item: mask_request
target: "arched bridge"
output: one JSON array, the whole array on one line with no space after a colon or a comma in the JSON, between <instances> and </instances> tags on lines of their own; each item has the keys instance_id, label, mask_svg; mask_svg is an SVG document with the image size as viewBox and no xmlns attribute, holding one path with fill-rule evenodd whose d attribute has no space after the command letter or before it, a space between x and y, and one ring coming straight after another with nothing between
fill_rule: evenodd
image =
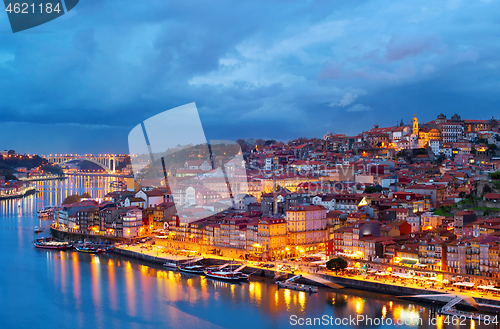
<instances>
[{"instance_id":1,"label":"arched bridge","mask_svg":"<svg viewBox=\"0 0 500 329\"><path fill-rule=\"evenodd\" d=\"M109 173L115 173L116 168L119 163L126 161L127 155L107 154L101 154L97 155L91 154L52 154L44 156L50 163L63 164L71 161L80 160L85 160L93 163L98 165Z\"/></svg>"}]
</instances>

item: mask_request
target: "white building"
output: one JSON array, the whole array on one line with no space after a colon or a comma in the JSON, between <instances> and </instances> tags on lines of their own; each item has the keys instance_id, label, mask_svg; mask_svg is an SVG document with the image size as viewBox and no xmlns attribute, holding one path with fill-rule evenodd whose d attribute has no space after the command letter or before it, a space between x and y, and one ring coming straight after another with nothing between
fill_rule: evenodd
<instances>
[{"instance_id":1,"label":"white building","mask_svg":"<svg viewBox=\"0 0 500 329\"><path fill-rule=\"evenodd\" d=\"M430 142L430 146L433 153L437 156L441 155L441 154L445 155L446 158L451 158L452 156L452 148L450 147L443 147L442 142L441 142L437 140L431 140Z\"/></svg>"},{"instance_id":2,"label":"white building","mask_svg":"<svg viewBox=\"0 0 500 329\"><path fill-rule=\"evenodd\" d=\"M393 130L391 135L393 144L394 143L396 143L402 140L404 136L406 136L409 132L409 127L405 126L399 126Z\"/></svg>"},{"instance_id":3,"label":"white building","mask_svg":"<svg viewBox=\"0 0 500 329\"><path fill-rule=\"evenodd\" d=\"M144 207L148 208L150 207L154 207L164 202L165 200L165 191L159 190L152 190L148 191L140 190L135 194L135 198L140 198L144 200L145 201L144 206Z\"/></svg>"},{"instance_id":4,"label":"white building","mask_svg":"<svg viewBox=\"0 0 500 329\"><path fill-rule=\"evenodd\" d=\"M194 160L190 161L186 161L186 162L184 165L184 169L208 171L212 169L212 167L207 161L203 160Z\"/></svg>"},{"instance_id":5,"label":"white building","mask_svg":"<svg viewBox=\"0 0 500 329\"><path fill-rule=\"evenodd\" d=\"M142 210L137 208L131 208L126 214L123 218L123 237L131 238L143 235Z\"/></svg>"},{"instance_id":6,"label":"white building","mask_svg":"<svg viewBox=\"0 0 500 329\"><path fill-rule=\"evenodd\" d=\"M247 212L248 210L248 206L249 204L257 202L257 200L254 196L246 194L247 195L237 195L233 198L234 204L234 209L237 211L243 212Z\"/></svg>"},{"instance_id":7,"label":"white building","mask_svg":"<svg viewBox=\"0 0 500 329\"><path fill-rule=\"evenodd\" d=\"M439 151L441 148L441 142L438 140L431 140L429 143L430 147L432 151L435 155L439 155Z\"/></svg>"},{"instance_id":8,"label":"white building","mask_svg":"<svg viewBox=\"0 0 500 329\"><path fill-rule=\"evenodd\" d=\"M266 158L265 161L265 169L266 171L270 171L272 170L272 166L273 158Z\"/></svg>"},{"instance_id":9,"label":"white building","mask_svg":"<svg viewBox=\"0 0 500 329\"><path fill-rule=\"evenodd\" d=\"M185 204L190 205L195 205L196 203L196 192L194 187L191 186L187 188L185 192Z\"/></svg>"},{"instance_id":10,"label":"white building","mask_svg":"<svg viewBox=\"0 0 500 329\"><path fill-rule=\"evenodd\" d=\"M456 122L446 122L441 125L441 127L442 141L446 143L447 142L455 142L464 137L464 127L462 123Z\"/></svg>"},{"instance_id":11,"label":"white building","mask_svg":"<svg viewBox=\"0 0 500 329\"><path fill-rule=\"evenodd\" d=\"M442 219L445 217L441 216L435 215L432 213L428 212L421 214L421 223L420 223L422 228L428 227L432 227L434 228L442 224Z\"/></svg>"},{"instance_id":12,"label":"white building","mask_svg":"<svg viewBox=\"0 0 500 329\"><path fill-rule=\"evenodd\" d=\"M335 200L334 196L324 196L318 195L311 198L311 202L315 205L320 205L324 207L328 210L335 210Z\"/></svg>"},{"instance_id":13,"label":"white building","mask_svg":"<svg viewBox=\"0 0 500 329\"><path fill-rule=\"evenodd\" d=\"M411 225L411 232L415 232L420 230L420 217L415 215L410 215L412 216L408 216L404 219L408 222L407 223Z\"/></svg>"}]
</instances>

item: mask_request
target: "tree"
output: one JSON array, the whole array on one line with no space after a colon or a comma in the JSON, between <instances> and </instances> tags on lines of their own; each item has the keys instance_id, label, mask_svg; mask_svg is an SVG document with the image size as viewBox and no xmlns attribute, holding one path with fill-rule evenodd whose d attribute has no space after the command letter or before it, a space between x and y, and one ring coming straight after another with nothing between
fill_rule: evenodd
<instances>
[{"instance_id":1,"label":"tree","mask_svg":"<svg viewBox=\"0 0 500 329\"><path fill-rule=\"evenodd\" d=\"M464 191L460 191L459 193L459 197L463 199L464 197L465 199L466 193Z\"/></svg>"},{"instance_id":2,"label":"tree","mask_svg":"<svg viewBox=\"0 0 500 329\"><path fill-rule=\"evenodd\" d=\"M267 147L268 146L270 146L276 143L276 140L266 140L265 144L263 145Z\"/></svg>"},{"instance_id":3,"label":"tree","mask_svg":"<svg viewBox=\"0 0 500 329\"><path fill-rule=\"evenodd\" d=\"M364 193L369 194L373 193L377 193L381 192L383 188L379 185L375 185L377 186L367 186L364 191Z\"/></svg>"},{"instance_id":4,"label":"tree","mask_svg":"<svg viewBox=\"0 0 500 329\"><path fill-rule=\"evenodd\" d=\"M10 172L8 171L4 173L5 177L5 180L8 181L18 181L18 178ZM1 173L0 175L2 175Z\"/></svg>"},{"instance_id":5,"label":"tree","mask_svg":"<svg viewBox=\"0 0 500 329\"><path fill-rule=\"evenodd\" d=\"M444 154L440 154L436 159L436 163L440 163L439 164L443 162L446 158L446 156Z\"/></svg>"},{"instance_id":6,"label":"tree","mask_svg":"<svg viewBox=\"0 0 500 329\"><path fill-rule=\"evenodd\" d=\"M41 170L45 171L43 172L48 172L52 174L60 175L60 176L64 175L64 173L61 167L57 165L53 164L45 164L41 165Z\"/></svg>"},{"instance_id":7,"label":"tree","mask_svg":"<svg viewBox=\"0 0 500 329\"><path fill-rule=\"evenodd\" d=\"M78 202L80 201L80 196L75 194L76 195L71 195L65 198L62 203L63 205Z\"/></svg>"},{"instance_id":8,"label":"tree","mask_svg":"<svg viewBox=\"0 0 500 329\"><path fill-rule=\"evenodd\" d=\"M330 259L326 264L327 269L334 271L342 270L346 268L348 264L347 261L342 258L338 257L336 258Z\"/></svg>"},{"instance_id":9,"label":"tree","mask_svg":"<svg viewBox=\"0 0 500 329\"><path fill-rule=\"evenodd\" d=\"M453 217L453 214L451 213L452 207L450 206L440 206L439 208L434 210L434 214L440 216Z\"/></svg>"},{"instance_id":10,"label":"tree","mask_svg":"<svg viewBox=\"0 0 500 329\"><path fill-rule=\"evenodd\" d=\"M423 155L428 154L428 153L427 149L423 148L417 148L419 149L415 149L413 153L414 156L419 155Z\"/></svg>"},{"instance_id":11,"label":"tree","mask_svg":"<svg viewBox=\"0 0 500 329\"><path fill-rule=\"evenodd\" d=\"M380 148L381 146L382 148L383 143L381 142L379 142L375 145Z\"/></svg>"},{"instance_id":12,"label":"tree","mask_svg":"<svg viewBox=\"0 0 500 329\"><path fill-rule=\"evenodd\" d=\"M500 179L500 171L497 171L490 174L492 180L496 180Z\"/></svg>"},{"instance_id":13,"label":"tree","mask_svg":"<svg viewBox=\"0 0 500 329\"><path fill-rule=\"evenodd\" d=\"M304 137L300 137L300 138L294 140L288 141L288 145L298 145L306 143L310 142L309 141L308 139Z\"/></svg>"},{"instance_id":14,"label":"tree","mask_svg":"<svg viewBox=\"0 0 500 329\"><path fill-rule=\"evenodd\" d=\"M81 198L90 199L91 197L92 196L88 193L86 192L82 194L81 197Z\"/></svg>"},{"instance_id":15,"label":"tree","mask_svg":"<svg viewBox=\"0 0 500 329\"><path fill-rule=\"evenodd\" d=\"M248 145L245 140L241 139L238 139L236 142L239 144L243 153L248 151Z\"/></svg>"},{"instance_id":16,"label":"tree","mask_svg":"<svg viewBox=\"0 0 500 329\"><path fill-rule=\"evenodd\" d=\"M483 188L483 194L491 193L492 191L492 190L490 186L491 185L485 184Z\"/></svg>"},{"instance_id":17,"label":"tree","mask_svg":"<svg viewBox=\"0 0 500 329\"><path fill-rule=\"evenodd\" d=\"M263 150L265 143L266 142L262 139L257 139L256 141L256 145L258 149L259 150Z\"/></svg>"}]
</instances>

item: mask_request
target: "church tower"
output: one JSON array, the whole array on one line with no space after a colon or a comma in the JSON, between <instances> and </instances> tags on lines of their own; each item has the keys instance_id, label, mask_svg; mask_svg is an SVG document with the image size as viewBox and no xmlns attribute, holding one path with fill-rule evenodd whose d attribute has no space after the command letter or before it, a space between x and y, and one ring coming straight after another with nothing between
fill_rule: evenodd
<instances>
[{"instance_id":1,"label":"church tower","mask_svg":"<svg viewBox=\"0 0 500 329\"><path fill-rule=\"evenodd\" d=\"M419 130L418 120L415 116L415 113L414 116L412 120L412 130L413 128L412 133L416 136L418 136Z\"/></svg>"}]
</instances>

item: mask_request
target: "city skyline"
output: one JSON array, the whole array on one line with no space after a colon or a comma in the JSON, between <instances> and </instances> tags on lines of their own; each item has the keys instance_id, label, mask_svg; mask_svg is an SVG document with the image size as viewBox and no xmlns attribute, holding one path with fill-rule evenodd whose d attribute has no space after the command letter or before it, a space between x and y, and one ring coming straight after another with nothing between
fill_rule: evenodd
<instances>
[{"instance_id":1,"label":"city skyline","mask_svg":"<svg viewBox=\"0 0 500 329\"><path fill-rule=\"evenodd\" d=\"M234 139L234 141L239 140L243 140L251 143L251 146L257 140L261 139L265 141L273 141L286 143L303 138L309 139L318 138L327 141L329 136L336 135L344 135L345 138L356 138L354 137L362 138L363 133L371 132L371 131L384 128L393 130L402 125L412 128L413 121L415 114L408 121L403 118L398 120L394 124L381 127L378 123L367 127L367 129L354 132L351 135L342 133L337 131L319 132L317 136L302 136L302 135L289 139L264 139L258 136L250 137L239 137ZM100 155L118 155L122 156L129 155L127 151L122 153L118 152L101 152L103 153L89 151L87 152L55 152L52 150L45 152L32 153L34 155L41 155L42 157L53 156L65 156ZM440 115L442 115L449 120L458 115L458 116L465 127L467 121L482 121L487 122L493 120L499 120L493 116L488 119L466 118L462 118L455 112L453 116L444 114L442 111L441 113L428 120L425 118L416 124L420 127L426 127L433 124ZM17 150L15 150L17 153L29 155L31 153ZM422 146L425 147L430 147L430 143ZM14 148L7 148L3 151L12 150Z\"/></svg>"},{"instance_id":2,"label":"city skyline","mask_svg":"<svg viewBox=\"0 0 500 329\"><path fill-rule=\"evenodd\" d=\"M328 131L350 135L369 129L374 125L391 126L415 113L425 122L442 112L450 116L456 112L464 118L490 119L500 104L495 94L499 84L494 78L498 65L495 55L498 45L494 31L498 21L494 14L499 6L498 1L450 2L439 4L428 1L403 5L386 1L371 1L317 6L313 3L291 4L282 2L244 4L230 2L202 8L185 3L149 2L145 4L128 1L118 8L112 2L99 3L83 2L65 16L32 30L11 34L6 14L0 18L0 27L8 33L1 34L0 63L5 79L0 83L2 100L0 135L3 141L2 149L14 149L23 153L126 153L128 132L138 123L170 108L196 102L208 139L256 138L286 140L302 137L321 137Z\"/></svg>"}]
</instances>

